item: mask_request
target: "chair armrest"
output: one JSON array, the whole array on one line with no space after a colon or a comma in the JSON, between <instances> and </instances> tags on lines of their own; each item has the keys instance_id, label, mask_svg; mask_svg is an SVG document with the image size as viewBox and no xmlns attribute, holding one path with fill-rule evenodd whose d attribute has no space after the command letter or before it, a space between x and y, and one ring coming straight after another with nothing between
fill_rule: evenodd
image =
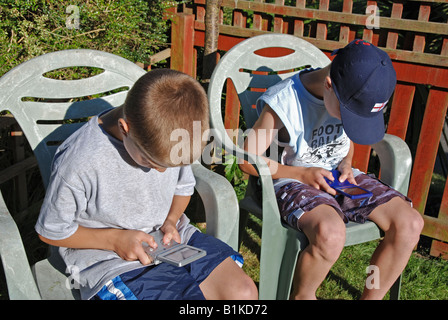
<instances>
[{"instance_id":1,"label":"chair armrest","mask_svg":"<svg viewBox=\"0 0 448 320\"><path fill-rule=\"evenodd\" d=\"M381 180L388 184L398 191L407 196L412 164L412 157L408 146L402 139L394 135L386 134L383 140L373 145L372 146L378 155L381 167Z\"/></svg>"},{"instance_id":2,"label":"chair armrest","mask_svg":"<svg viewBox=\"0 0 448 320\"><path fill-rule=\"evenodd\" d=\"M249 163L252 163L257 171L262 186L262 202L263 218L263 222L272 227L270 231L279 230L278 227L283 227L281 222L280 215L273 185L273 181L270 169L267 164L263 157L247 153Z\"/></svg>"},{"instance_id":3,"label":"chair armrest","mask_svg":"<svg viewBox=\"0 0 448 320\"><path fill-rule=\"evenodd\" d=\"M272 227L268 228L263 228L264 232L271 232L274 237L280 236L277 232L283 232L284 227L281 222L277 202L273 185L273 181L270 169L263 157L250 153L233 143L233 142L226 133L224 127L218 124L215 130L214 137L218 147L223 147L225 154L231 154L238 158L238 161L245 160L252 164L257 171L262 186L262 219L264 224Z\"/></svg>"},{"instance_id":4,"label":"chair armrest","mask_svg":"<svg viewBox=\"0 0 448 320\"><path fill-rule=\"evenodd\" d=\"M0 192L0 253L8 289L8 295L11 300L21 299L34 300L40 300L41 298L32 274L26 255L18 229L8 209Z\"/></svg>"},{"instance_id":5,"label":"chair armrest","mask_svg":"<svg viewBox=\"0 0 448 320\"><path fill-rule=\"evenodd\" d=\"M192 169L196 179L196 185L195 187L203 202L206 215L206 232L230 245L234 250L238 250L239 207L237 198L233 188L229 181L222 176L206 168L197 161L192 164Z\"/></svg>"}]
</instances>

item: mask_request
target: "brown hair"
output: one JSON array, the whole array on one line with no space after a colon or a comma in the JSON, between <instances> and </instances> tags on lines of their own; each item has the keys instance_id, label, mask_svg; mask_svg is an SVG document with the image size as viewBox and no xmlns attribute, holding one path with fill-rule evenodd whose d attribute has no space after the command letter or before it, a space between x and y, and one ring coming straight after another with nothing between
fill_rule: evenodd
<instances>
[{"instance_id":1,"label":"brown hair","mask_svg":"<svg viewBox=\"0 0 448 320\"><path fill-rule=\"evenodd\" d=\"M209 113L207 96L200 83L191 77L181 72L169 69L156 69L145 74L136 82L127 95L124 105L124 116L130 127L129 132L135 143L147 154L153 159L167 167L177 166L192 163L200 157L206 141L202 141L202 133L209 128ZM187 155L183 154L181 164L177 159L173 159L172 154L175 150L188 151ZM173 141L172 133L179 129L185 134L180 141ZM200 136L192 134L195 121L197 128L200 124ZM194 138L201 140L193 142Z\"/></svg>"}]
</instances>

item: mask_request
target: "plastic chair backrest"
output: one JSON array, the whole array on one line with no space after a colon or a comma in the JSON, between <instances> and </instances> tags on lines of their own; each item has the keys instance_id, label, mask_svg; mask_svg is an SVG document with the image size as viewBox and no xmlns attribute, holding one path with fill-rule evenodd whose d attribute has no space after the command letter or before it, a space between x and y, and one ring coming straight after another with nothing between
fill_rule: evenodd
<instances>
[{"instance_id":1,"label":"plastic chair backrest","mask_svg":"<svg viewBox=\"0 0 448 320\"><path fill-rule=\"evenodd\" d=\"M330 62L329 58L318 48L306 41L295 36L284 34L265 34L244 40L244 46L238 45L229 50L219 62L216 69L220 71L213 74L208 91L211 111L211 118L212 126L224 133L224 127L220 108L223 88L227 79L232 81L239 98L245 122L247 128L251 128L258 117L255 107L255 103L259 96L269 87L283 79L288 78L302 69L308 67L318 68L327 66ZM266 48L273 48L283 56L270 56Z\"/></svg>"},{"instance_id":2,"label":"plastic chair backrest","mask_svg":"<svg viewBox=\"0 0 448 320\"><path fill-rule=\"evenodd\" d=\"M112 54L95 50L81 49L74 49L50 53L37 57L19 65L8 72L0 80L0 110L7 110L11 112L17 121L25 135L37 159L45 187L49 181L51 161L58 145L72 133L85 123L88 117L95 115L104 110L121 105L124 101L127 92L136 80L144 74L144 70L128 60ZM83 67L83 69L72 69L72 73L83 72L89 69L98 74L89 77L75 80L62 80L49 77L49 72L57 70L69 68Z\"/></svg>"}]
</instances>

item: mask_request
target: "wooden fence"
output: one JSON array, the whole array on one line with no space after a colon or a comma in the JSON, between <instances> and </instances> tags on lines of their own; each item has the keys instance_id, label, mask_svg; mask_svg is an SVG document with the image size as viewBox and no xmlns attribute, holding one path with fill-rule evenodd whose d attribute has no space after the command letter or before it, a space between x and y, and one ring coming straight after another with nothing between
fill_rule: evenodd
<instances>
[{"instance_id":1,"label":"wooden fence","mask_svg":"<svg viewBox=\"0 0 448 320\"><path fill-rule=\"evenodd\" d=\"M330 57L332 50L342 47L355 38L361 38L380 47L390 55L397 74L398 83L389 110L387 132L398 136L407 141L414 139L416 143L409 143L413 154L413 167L408 195L412 198L416 209L424 216L425 226L422 234L434 240L431 249L431 255L448 258L448 184L443 180L445 186L436 199L437 214L425 214L442 133L445 123L448 104L448 3L440 0L402 1L395 0L388 8L382 1L325 0L315 1L298 0L294 1L276 0L267 1L219 0L220 8L217 50L225 51L246 38L267 32L288 33L305 39L319 48ZM205 34L206 0L194 0L192 5L184 6L183 11L174 15L172 29L171 67L196 76L198 49L205 46ZM370 146L356 145L354 166L366 171L372 158ZM232 128L238 124L239 105L236 101L233 106L226 106L226 126ZM445 153L438 153L445 158Z\"/></svg>"}]
</instances>

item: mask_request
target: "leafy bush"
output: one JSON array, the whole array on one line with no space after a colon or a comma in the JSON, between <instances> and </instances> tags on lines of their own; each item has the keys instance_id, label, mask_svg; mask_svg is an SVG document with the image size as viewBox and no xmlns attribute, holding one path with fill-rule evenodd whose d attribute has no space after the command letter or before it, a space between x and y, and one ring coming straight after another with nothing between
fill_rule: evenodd
<instances>
[{"instance_id":1,"label":"leafy bush","mask_svg":"<svg viewBox=\"0 0 448 320\"><path fill-rule=\"evenodd\" d=\"M68 1L52 0L0 0L0 76L15 66L33 57L57 50L80 48L101 50L116 54L135 62L144 62L148 60L148 56L159 51L167 45L169 23L164 17L164 10L170 7L177 6L177 1L153 0L94 0L88 1L72 0ZM75 22L79 22L79 27L74 28Z\"/></svg>"}]
</instances>

